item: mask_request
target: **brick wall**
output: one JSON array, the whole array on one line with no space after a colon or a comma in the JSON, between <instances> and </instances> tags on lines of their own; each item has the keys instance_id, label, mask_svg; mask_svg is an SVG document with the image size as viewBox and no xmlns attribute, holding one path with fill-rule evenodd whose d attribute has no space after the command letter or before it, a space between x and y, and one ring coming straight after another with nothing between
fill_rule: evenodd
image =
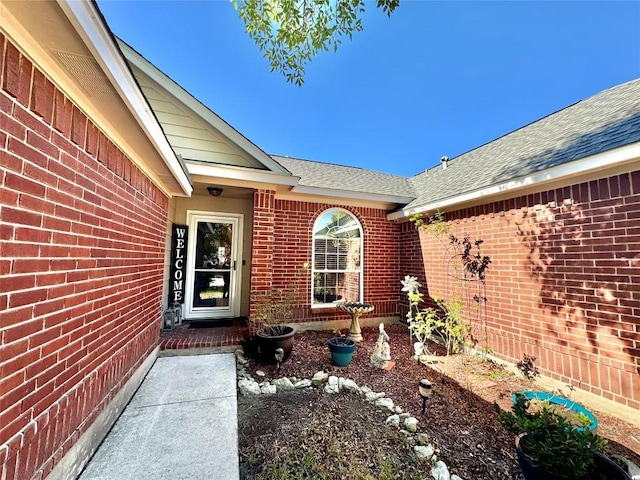
<instances>
[{"instance_id":1,"label":"brick wall","mask_svg":"<svg viewBox=\"0 0 640 480\"><path fill-rule=\"evenodd\" d=\"M39 478L44 477L86 430L158 342L168 199L72 102L9 41L0 34L0 252L0 477L4 480Z\"/></svg>"},{"instance_id":2,"label":"brick wall","mask_svg":"<svg viewBox=\"0 0 640 480\"><path fill-rule=\"evenodd\" d=\"M263 211L263 193L257 191L253 225L252 292L259 288L266 288L287 289L293 284L298 285L300 298L295 309L295 321L300 322L332 320L349 318L345 313L332 309L310 309L310 270L306 275L302 270L303 263L308 262L311 266L312 230L316 218L327 209L344 206L274 199L269 215ZM364 301L374 304L376 310L367 316L376 317L397 316L398 308L396 292L399 286L398 224L386 220L386 210L358 207L346 208L359 219L364 232ZM269 248L265 250L257 247L260 242L268 238L270 243ZM273 229L268 223L273 217Z\"/></svg>"},{"instance_id":3,"label":"brick wall","mask_svg":"<svg viewBox=\"0 0 640 480\"><path fill-rule=\"evenodd\" d=\"M458 236L467 233L473 238L483 239L482 251L493 259L487 275L487 344L497 356L517 363L526 354L537 357L536 363L544 374L636 409L640 407L640 171L598 180L447 213L446 218ZM402 226L403 272L418 275L428 294L447 297L452 290L450 278L443 269L443 247L429 234L420 231L420 239L411 223Z\"/></svg>"}]
</instances>

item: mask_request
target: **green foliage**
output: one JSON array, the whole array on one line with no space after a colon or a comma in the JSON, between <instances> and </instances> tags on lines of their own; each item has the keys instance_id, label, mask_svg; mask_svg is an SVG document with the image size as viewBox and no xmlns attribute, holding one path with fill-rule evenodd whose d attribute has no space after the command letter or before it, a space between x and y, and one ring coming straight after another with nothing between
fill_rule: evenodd
<instances>
[{"instance_id":1,"label":"green foliage","mask_svg":"<svg viewBox=\"0 0 640 480\"><path fill-rule=\"evenodd\" d=\"M366 0L231 0L245 25L246 31L270 63L271 71L276 71L284 75L287 81L302 86L304 79L305 67L319 52L331 49L335 52L345 36L351 39L354 32L362 31L362 17L365 11ZM399 4L401 0L377 0L377 7L382 9L389 17Z\"/></svg>"},{"instance_id":2,"label":"green foliage","mask_svg":"<svg viewBox=\"0 0 640 480\"><path fill-rule=\"evenodd\" d=\"M305 283L309 265L305 262L292 276L290 286L283 289L273 289L269 291L259 292L252 292L252 301L255 305L255 312L252 318L258 328L266 329L274 335L281 335L285 333L286 323L293 318L295 307L299 300L300 285Z\"/></svg>"},{"instance_id":3,"label":"green foliage","mask_svg":"<svg viewBox=\"0 0 640 480\"><path fill-rule=\"evenodd\" d=\"M401 282L403 286L402 291L407 293L409 304L407 318L409 333L413 336L427 348L427 340L433 339L435 334L439 335L444 341L448 353L456 351L462 346L469 331L462 321L462 314L464 307L462 300L457 300L449 304L444 299L433 297L437 307L419 308L423 301L423 294L418 290L421 286L416 277L408 276Z\"/></svg>"},{"instance_id":4,"label":"green foliage","mask_svg":"<svg viewBox=\"0 0 640 480\"><path fill-rule=\"evenodd\" d=\"M586 479L593 468L595 451L602 451L606 445L606 441L588 429L589 420L582 416L582 429L577 429L568 417L554 408L547 402L542 402L542 408L532 409L529 401L522 394L518 394L511 412L502 411L498 405L494 404L499 413L498 420L500 424L508 430L518 434L526 433L520 444L523 451L535 465L560 479L569 480Z\"/></svg>"}]
</instances>

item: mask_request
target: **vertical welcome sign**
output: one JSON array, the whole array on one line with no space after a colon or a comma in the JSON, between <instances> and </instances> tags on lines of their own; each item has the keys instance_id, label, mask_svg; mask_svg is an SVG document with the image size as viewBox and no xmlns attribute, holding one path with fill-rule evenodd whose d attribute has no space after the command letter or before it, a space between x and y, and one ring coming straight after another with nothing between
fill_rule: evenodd
<instances>
[{"instance_id":1,"label":"vertical welcome sign","mask_svg":"<svg viewBox=\"0 0 640 480\"><path fill-rule=\"evenodd\" d=\"M181 304L184 302L186 266L186 255L188 228L186 225L181 225L173 224L172 229L170 279L168 305L172 305L175 301Z\"/></svg>"}]
</instances>

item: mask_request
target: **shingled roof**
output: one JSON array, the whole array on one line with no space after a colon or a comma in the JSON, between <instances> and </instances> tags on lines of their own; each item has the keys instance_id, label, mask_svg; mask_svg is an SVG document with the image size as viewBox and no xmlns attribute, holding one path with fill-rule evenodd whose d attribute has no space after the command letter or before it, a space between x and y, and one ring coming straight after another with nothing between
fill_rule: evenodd
<instances>
[{"instance_id":1,"label":"shingled roof","mask_svg":"<svg viewBox=\"0 0 640 480\"><path fill-rule=\"evenodd\" d=\"M321 162L272 155L273 159L295 176L301 177L298 185L308 187L329 190L385 195L408 199L412 199L416 197L412 181L406 177L379 172L361 168Z\"/></svg>"},{"instance_id":2,"label":"shingled roof","mask_svg":"<svg viewBox=\"0 0 640 480\"><path fill-rule=\"evenodd\" d=\"M518 179L546 169L581 159L640 141L640 78L611 88L563 109L453 159L448 162L448 168L436 167L413 177L412 181L417 197L405 207L405 211L445 200L449 198Z\"/></svg>"}]
</instances>

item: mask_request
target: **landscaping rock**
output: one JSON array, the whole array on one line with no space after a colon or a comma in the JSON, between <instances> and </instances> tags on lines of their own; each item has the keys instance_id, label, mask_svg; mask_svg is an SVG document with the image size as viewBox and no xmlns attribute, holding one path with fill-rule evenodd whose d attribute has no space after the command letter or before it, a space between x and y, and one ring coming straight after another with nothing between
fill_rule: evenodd
<instances>
[{"instance_id":1,"label":"landscaping rock","mask_svg":"<svg viewBox=\"0 0 640 480\"><path fill-rule=\"evenodd\" d=\"M451 480L451 476L445 463L441 461L437 461L431 468L431 474L434 480Z\"/></svg>"},{"instance_id":2,"label":"landscaping rock","mask_svg":"<svg viewBox=\"0 0 640 480\"><path fill-rule=\"evenodd\" d=\"M318 387L324 384L328 380L329 376L328 374L322 371L318 371L313 376L311 381L314 386Z\"/></svg>"},{"instance_id":3,"label":"landscaping rock","mask_svg":"<svg viewBox=\"0 0 640 480\"><path fill-rule=\"evenodd\" d=\"M379 399L375 401L375 406L385 413L391 414L395 414L394 408L394 404L391 398L379 398Z\"/></svg>"},{"instance_id":4,"label":"landscaping rock","mask_svg":"<svg viewBox=\"0 0 640 480\"><path fill-rule=\"evenodd\" d=\"M295 388L293 384L290 379L286 377L282 377L282 378L272 380L270 384L274 385L280 390L286 391L287 390L294 390Z\"/></svg>"},{"instance_id":5,"label":"landscaping rock","mask_svg":"<svg viewBox=\"0 0 640 480\"><path fill-rule=\"evenodd\" d=\"M342 384L341 390L345 390L351 393L355 393L359 394L361 393L361 389L360 388L353 380L349 379L345 379Z\"/></svg>"},{"instance_id":6,"label":"landscaping rock","mask_svg":"<svg viewBox=\"0 0 640 480\"><path fill-rule=\"evenodd\" d=\"M417 419L413 417L408 417L404 422L404 426L406 430L413 433L417 431L417 427L418 421Z\"/></svg>"},{"instance_id":7,"label":"landscaping rock","mask_svg":"<svg viewBox=\"0 0 640 480\"><path fill-rule=\"evenodd\" d=\"M262 378L263 377L265 377L265 372L261 370L257 370L255 373L255 375Z\"/></svg>"},{"instance_id":8,"label":"landscaping rock","mask_svg":"<svg viewBox=\"0 0 640 480\"><path fill-rule=\"evenodd\" d=\"M428 434L424 433L420 433L418 436L418 442L422 445L428 445L429 443L429 438Z\"/></svg>"},{"instance_id":9,"label":"landscaping rock","mask_svg":"<svg viewBox=\"0 0 640 480\"><path fill-rule=\"evenodd\" d=\"M246 379L242 379L238 381L238 389L242 395L259 395L261 392L260 387L256 381Z\"/></svg>"},{"instance_id":10,"label":"landscaping rock","mask_svg":"<svg viewBox=\"0 0 640 480\"><path fill-rule=\"evenodd\" d=\"M324 388L325 393L334 394L340 393L339 392L339 382L337 377L335 376L330 376L327 383Z\"/></svg>"},{"instance_id":11,"label":"landscaping rock","mask_svg":"<svg viewBox=\"0 0 640 480\"><path fill-rule=\"evenodd\" d=\"M312 381L308 379L303 379L294 383L294 387L297 389L301 389L311 387L312 385Z\"/></svg>"},{"instance_id":12,"label":"landscaping rock","mask_svg":"<svg viewBox=\"0 0 640 480\"><path fill-rule=\"evenodd\" d=\"M385 396L385 392L380 392L376 393L376 392L371 391L365 394L365 396L366 400L372 402L382 398Z\"/></svg>"},{"instance_id":13,"label":"landscaping rock","mask_svg":"<svg viewBox=\"0 0 640 480\"><path fill-rule=\"evenodd\" d=\"M398 426L400 423L400 419L398 415L391 415L386 418L385 423L387 425L391 425Z\"/></svg>"},{"instance_id":14,"label":"landscaping rock","mask_svg":"<svg viewBox=\"0 0 640 480\"><path fill-rule=\"evenodd\" d=\"M429 444L430 445L418 445L413 448L417 458L422 461L430 461L433 456L435 452L433 446Z\"/></svg>"},{"instance_id":15,"label":"landscaping rock","mask_svg":"<svg viewBox=\"0 0 640 480\"><path fill-rule=\"evenodd\" d=\"M277 393L277 387L268 383L266 383L260 386L260 390L262 394L273 394Z\"/></svg>"},{"instance_id":16,"label":"landscaping rock","mask_svg":"<svg viewBox=\"0 0 640 480\"><path fill-rule=\"evenodd\" d=\"M408 413L400 413L399 415L400 421L404 422L406 420L412 416Z\"/></svg>"}]
</instances>

